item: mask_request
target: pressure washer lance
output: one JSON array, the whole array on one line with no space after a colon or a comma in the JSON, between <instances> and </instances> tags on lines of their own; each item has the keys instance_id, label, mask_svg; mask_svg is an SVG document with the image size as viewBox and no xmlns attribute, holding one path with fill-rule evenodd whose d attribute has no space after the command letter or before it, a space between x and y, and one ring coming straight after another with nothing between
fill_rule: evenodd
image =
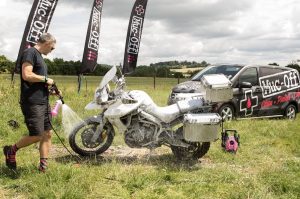
<instances>
[{"instance_id":1,"label":"pressure washer lance","mask_svg":"<svg viewBox=\"0 0 300 199\"><path fill-rule=\"evenodd\" d=\"M57 87L55 83L50 87L49 92L52 93L56 94L59 98L59 100L57 100L54 107L51 111L51 115L54 117L57 116L58 113L60 108L64 102L63 98Z\"/></svg>"},{"instance_id":2,"label":"pressure washer lance","mask_svg":"<svg viewBox=\"0 0 300 199\"><path fill-rule=\"evenodd\" d=\"M55 93L59 98L61 100L62 104L65 104L62 96L60 93L60 92L57 87L55 83L50 87L49 91L52 93Z\"/></svg>"},{"instance_id":3,"label":"pressure washer lance","mask_svg":"<svg viewBox=\"0 0 300 199\"><path fill-rule=\"evenodd\" d=\"M57 112L59 108L62 104L66 104L65 103L62 96L55 83L50 87L49 91L50 93L54 93L60 98L58 99L56 104L54 110L51 111L52 116L53 114L52 112L56 110L56 112ZM63 142L62 140L54 128L50 119L50 123L53 130L60 141L61 143L68 152L73 158L77 159L77 163L82 160L80 157L73 155ZM58 102L59 100L60 102Z\"/></svg>"}]
</instances>

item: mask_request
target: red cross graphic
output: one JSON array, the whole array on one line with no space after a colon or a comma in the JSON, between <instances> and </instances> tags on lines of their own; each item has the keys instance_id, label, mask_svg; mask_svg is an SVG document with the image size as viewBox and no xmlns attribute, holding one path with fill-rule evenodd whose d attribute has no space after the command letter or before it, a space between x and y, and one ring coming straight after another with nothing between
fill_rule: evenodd
<instances>
[{"instance_id":1,"label":"red cross graphic","mask_svg":"<svg viewBox=\"0 0 300 199\"><path fill-rule=\"evenodd\" d=\"M140 6L137 6L135 10L136 10L137 14L137 15L141 16L140 15L144 14L145 11L142 5L138 5Z\"/></svg>"},{"instance_id":2,"label":"red cross graphic","mask_svg":"<svg viewBox=\"0 0 300 199\"><path fill-rule=\"evenodd\" d=\"M245 90L244 100L243 98L240 102L240 112L245 111L245 116L252 115L253 113L253 109L258 106L258 96L253 96L253 94L252 90L247 90L246 92Z\"/></svg>"},{"instance_id":3,"label":"red cross graphic","mask_svg":"<svg viewBox=\"0 0 300 199\"><path fill-rule=\"evenodd\" d=\"M102 2L100 0L96 0L96 4L97 6Z\"/></svg>"}]
</instances>

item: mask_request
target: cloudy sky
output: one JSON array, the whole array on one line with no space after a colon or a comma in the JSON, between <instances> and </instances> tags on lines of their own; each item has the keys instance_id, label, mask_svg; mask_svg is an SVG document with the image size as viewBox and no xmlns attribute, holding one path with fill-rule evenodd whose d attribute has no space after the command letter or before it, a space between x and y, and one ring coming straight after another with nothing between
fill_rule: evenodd
<instances>
[{"instance_id":1,"label":"cloudy sky","mask_svg":"<svg viewBox=\"0 0 300 199\"><path fill-rule=\"evenodd\" d=\"M138 65L154 63L163 61L174 60L200 61L204 60L210 63L225 63L266 64L275 62L284 65L300 58L300 0L294 0L183 0L149 0L147 8L139 56ZM57 45L55 51L48 57L53 58L63 58L67 60L81 60L88 22L93 0L59 0L49 31L57 38ZM122 63L129 17L134 0L104 0L104 4L102 16L100 46L98 63L114 65ZM0 0L0 53L12 60L16 59L28 15L34 0Z\"/></svg>"}]
</instances>

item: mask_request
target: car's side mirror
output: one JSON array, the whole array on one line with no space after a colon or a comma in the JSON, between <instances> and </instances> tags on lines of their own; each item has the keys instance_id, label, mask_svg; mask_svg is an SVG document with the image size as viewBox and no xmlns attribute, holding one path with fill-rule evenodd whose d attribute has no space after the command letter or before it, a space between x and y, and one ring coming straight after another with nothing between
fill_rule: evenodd
<instances>
[{"instance_id":1,"label":"car's side mirror","mask_svg":"<svg viewBox=\"0 0 300 199\"><path fill-rule=\"evenodd\" d=\"M240 83L239 84L239 88L251 88L252 86L253 85L249 82L242 82Z\"/></svg>"}]
</instances>

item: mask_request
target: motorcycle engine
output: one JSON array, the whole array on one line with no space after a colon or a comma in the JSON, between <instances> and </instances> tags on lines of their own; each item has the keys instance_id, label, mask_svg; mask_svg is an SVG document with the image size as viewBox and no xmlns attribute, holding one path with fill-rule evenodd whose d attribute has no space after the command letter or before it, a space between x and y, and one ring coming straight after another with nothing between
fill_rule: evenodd
<instances>
[{"instance_id":1,"label":"motorcycle engine","mask_svg":"<svg viewBox=\"0 0 300 199\"><path fill-rule=\"evenodd\" d=\"M137 148L146 147L144 146L152 141L153 141L153 137L155 132L157 128L154 123L138 122L133 122L133 126L132 124L130 128L128 128L124 135L125 142L129 147L133 148Z\"/></svg>"}]
</instances>

